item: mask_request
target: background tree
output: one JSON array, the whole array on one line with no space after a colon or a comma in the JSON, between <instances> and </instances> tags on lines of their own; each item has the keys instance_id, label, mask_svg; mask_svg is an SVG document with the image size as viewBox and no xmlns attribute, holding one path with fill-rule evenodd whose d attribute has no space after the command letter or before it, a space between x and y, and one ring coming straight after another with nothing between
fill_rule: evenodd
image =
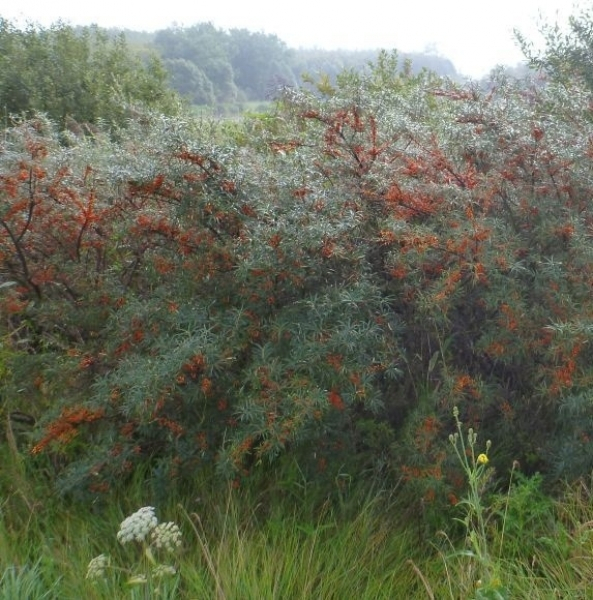
<instances>
[{"instance_id":1,"label":"background tree","mask_svg":"<svg viewBox=\"0 0 593 600\"><path fill-rule=\"evenodd\" d=\"M126 105L137 103L158 108L168 113L177 109L177 103L173 93L168 86L166 73L154 54L144 63L130 51L123 36L113 38L95 27L78 30L60 23L46 29L31 25L26 30L19 30L3 18L0 22L0 105L7 115L30 115L37 111L42 112L63 126L68 118L80 123L96 124L100 121L119 126L123 125L128 115Z\"/></svg>"},{"instance_id":2,"label":"background tree","mask_svg":"<svg viewBox=\"0 0 593 600\"><path fill-rule=\"evenodd\" d=\"M216 99L213 83L204 72L195 63L186 59L178 58L176 59L166 59L163 64L169 73L170 77L170 82L174 89L178 92L191 103L195 105L215 105Z\"/></svg>"},{"instance_id":3,"label":"background tree","mask_svg":"<svg viewBox=\"0 0 593 600\"><path fill-rule=\"evenodd\" d=\"M593 10L589 9L583 9L578 13L570 16L567 23L563 26L558 23L541 23L540 32L544 42L544 49L540 51L536 50L533 41L527 39L517 30L516 35L522 50L532 69L542 71L558 82L569 85L578 79L589 89L593 91Z\"/></svg>"},{"instance_id":4,"label":"background tree","mask_svg":"<svg viewBox=\"0 0 593 600\"><path fill-rule=\"evenodd\" d=\"M259 100L268 98L271 90L280 85L296 85L296 80L292 65L294 52L289 50L286 45L277 36L251 32L244 29L234 29L229 31L230 41L231 60L236 84L244 93L248 100Z\"/></svg>"},{"instance_id":5,"label":"background tree","mask_svg":"<svg viewBox=\"0 0 593 600\"><path fill-rule=\"evenodd\" d=\"M157 32L153 43L165 61L181 58L194 64L208 79L211 83L215 98L217 102L234 102L238 96L232 66L230 62L229 37L225 32L216 28L210 23L203 23L188 28L168 29Z\"/></svg>"}]
</instances>

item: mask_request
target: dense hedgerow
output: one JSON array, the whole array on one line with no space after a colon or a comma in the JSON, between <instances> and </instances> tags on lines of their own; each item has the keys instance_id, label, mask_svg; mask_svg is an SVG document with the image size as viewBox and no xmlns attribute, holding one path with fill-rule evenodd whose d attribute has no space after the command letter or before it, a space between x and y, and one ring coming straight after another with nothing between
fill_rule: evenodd
<instances>
[{"instance_id":1,"label":"dense hedgerow","mask_svg":"<svg viewBox=\"0 0 593 600\"><path fill-rule=\"evenodd\" d=\"M129 124L118 142L100 135L64 148L51 124L38 118L6 131L0 161L0 266L3 331L18 354L4 383L11 410L24 410L28 401L43 422L31 454L52 456L59 469L61 489L97 492L123 481L138 464L147 464L165 481L181 479L215 466L222 475L237 479L289 455L312 472L369 470L422 486L427 499L453 497L461 476L445 458L452 406L459 405L464 421L495 440L501 466L519 459L527 468L581 474L593 465L585 445L592 428L589 404L591 288L589 102L585 92L544 81L511 81L498 73L488 89L455 86L425 73L415 76L397 70L395 57L384 55L367 74L344 73L333 88L324 82L311 91L283 90L273 114L237 125L198 123L148 114Z\"/></svg>"}]
</instances>

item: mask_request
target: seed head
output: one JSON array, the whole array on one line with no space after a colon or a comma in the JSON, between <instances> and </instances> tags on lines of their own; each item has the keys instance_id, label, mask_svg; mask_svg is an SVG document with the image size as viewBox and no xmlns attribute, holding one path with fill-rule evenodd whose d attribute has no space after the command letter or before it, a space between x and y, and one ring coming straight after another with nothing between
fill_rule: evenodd
<instances>
[{"instance_id":1,"label":"seed head","mask_svg":"<svg viewBox=\"0 0 593 600\"><path fill-rule=\"evenodd\" d=\"M89 563L87 569L86 578L92 580L101 578L105 576L105 571L109 564L109 558L104 554L100 554L92 559Z\"/></svg>"}]
</instances>

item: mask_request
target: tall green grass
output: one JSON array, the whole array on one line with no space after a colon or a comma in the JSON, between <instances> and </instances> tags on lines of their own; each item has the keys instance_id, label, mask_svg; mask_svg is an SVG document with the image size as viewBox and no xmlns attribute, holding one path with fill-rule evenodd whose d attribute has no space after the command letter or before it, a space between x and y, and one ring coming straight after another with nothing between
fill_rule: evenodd
<instances>
[{"instance_id":1,"label":"tall green grass","mask_svg":"<svg viewBox=\"0 0 593 600\"><path fill-rule=\"evenodd\" d=\"M338 485L336 494L318 493L315 486L289 480L281 486L264 485L261 481L242 489L221 488L206 480L182 495L156 496L140 473L122 495L109 497L88 506L56 499L43 473L31 473L7 448L1 457L4 469L0 474L0 600L45 598L100 600L123 598L165 598L229 600L302 599L475 598L591 598L590 586L593 581L593 501L591 480L567 487L560 499L553 500L542 491L541 479L516 476L509 491L484 497L490 515L487 528L489 555L501 580L498 595L476 584L478 562L452 520L449 532L434 528L428 511L422 524L409 519L410 510L397 490L391 494L383 490L358 491L355 483L346 495ZM137 549L122 546L115 539L120 523L127 515L145 505L154 505L161 521L173 520L183 529L184 545L176 561L177 575L135 586L127 583L137 572ZM86 580L87 563L102 552L111 558L105 579Z\"/></svg>"},{"instance_id":2,"label":"tall green grass","mask_svg":"<svg viewBox=\"0 0 593 600\"><path fill-rule=\"evenodd\" d=\"M161 518L175 520L184 531L184 548L179 559L179 575L169 598L279 599L300 598L390 598L399 590L418 590L418 582L406 561L414 550L415 542L405 530L395 532L391 522L389 502L380 495L364 503L356 517L343 519L339 509L324 503L316 515L304 516L303 511L276 500L274 506L254 506L251 511L245 508L245 496L230 489L221 504L211 498L189 508L167 503L156 508ZM0 598L112 598L142 597L143 589L128 586L126 582L135 572L126 570L134 562L129 551L119 545L115 538L119 524L125 515L118 506L112 505L94 513L79 508L40 510L24 521L19 517L19 529L7 526L10 515L5 515L0 537L0 555L5 576L0 585ZM84 579L89 560L101 553L109 554L113 568L104 581L94 582ZM129 500L136 496L138 507L147 503L138 489L129 491Z\"/></svg>"}]
</instances>

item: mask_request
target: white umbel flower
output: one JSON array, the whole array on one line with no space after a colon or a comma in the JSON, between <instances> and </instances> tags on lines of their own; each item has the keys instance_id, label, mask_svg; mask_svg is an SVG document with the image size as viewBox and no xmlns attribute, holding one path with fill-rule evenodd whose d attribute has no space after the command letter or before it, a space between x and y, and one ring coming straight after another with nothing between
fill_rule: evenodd
<instances>
[{"instance_id":1,"label":"white umbel flower","mask_svg":"<svg viewBox=\"0 0 593 600\"><path fill-rule=\"evenodd\" d=\"M131 541L143 542L149 534L157 525L158 521L156 516L154 507L143 507L136 512L129 516L120 524L120 528L117 534L117 538L120 543L124 544Z\"/></svg>"},{"instance_id":2,"label":"white umbel flower","mask_svg":"<svg viewBox=\"0 0 593 600\"><path fill-rule=\"evenodd\" d=\"M86 578L92 580L101 578L105 576L105 571L109 564L109 558L105 554L101 554L92 559L88 564Z\"/></svg>"},{"instance_id":3,"label":"white umbel flower","mask_svg":"<svg viewBox=\"0 0 593 600\"><path fill-rule=\"evenodd\" d=\"M158 524L151 532L151 545L157 549L163 549L170 552L173 552L181 546L182 540L182 535L177 523L172 522Z\"/></svg>"}]
</instances>

